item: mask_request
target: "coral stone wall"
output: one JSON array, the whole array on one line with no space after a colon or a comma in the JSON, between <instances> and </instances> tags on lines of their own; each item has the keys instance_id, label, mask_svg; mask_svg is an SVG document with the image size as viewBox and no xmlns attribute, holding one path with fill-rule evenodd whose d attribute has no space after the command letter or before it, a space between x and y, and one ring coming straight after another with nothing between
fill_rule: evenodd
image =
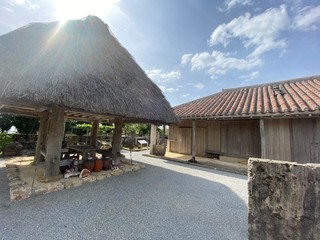
<instances>
[{"instance_id":1,"label":"coral stone wall","mask_svg":"<svg viewBox=\"0 0 320 240\"><path fill-rule=\"evenodd\" d=\"M249 196L248 231L250 240L287 239L320 239L320 164L298 164L294 162L268 160L249 158L249 180L248 184Z\"/></svg>"}]
</instances>

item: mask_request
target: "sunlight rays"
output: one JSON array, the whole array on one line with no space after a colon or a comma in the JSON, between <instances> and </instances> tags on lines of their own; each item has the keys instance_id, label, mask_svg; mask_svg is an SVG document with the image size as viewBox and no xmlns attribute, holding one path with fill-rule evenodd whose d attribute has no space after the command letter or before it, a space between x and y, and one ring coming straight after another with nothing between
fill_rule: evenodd
<instances>
[{"instance_id":1,"label":"sunlight rays","mask_svg":"<svg viewBox=\"0 0 320 240\"><path fill-rule=\"evenodd\" d=\"M62 24L71 19L76 19L83 18L89 15L94 15L100 17L104 16L104 15L108 14L108 12L112 11L112 8L120 1L118 0L92 0L88 1L86 0L82 1L72 0L64 1L66 0L56 0L55 2L54 0L55 6L55 16L61 23Z\"/></svg>"}]
</instances>

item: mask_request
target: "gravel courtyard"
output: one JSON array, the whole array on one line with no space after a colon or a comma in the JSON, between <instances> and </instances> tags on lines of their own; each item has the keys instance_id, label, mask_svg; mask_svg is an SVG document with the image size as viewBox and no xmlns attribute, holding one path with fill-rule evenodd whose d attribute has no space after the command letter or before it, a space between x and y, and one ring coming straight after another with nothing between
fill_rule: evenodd
<instances>
[{"instance_id":1,"label":"gravel courtyard","mask_svg":"<svg viewBox=\"0 0 320 240\"><path fill-rule=\"evenodd\" d=\"M245 176L198 167L142 156L142 152L132 153L133 160L146 164L146 168L137 172L130 172L119 176L78 187L31 198L21 202L9 203L9 197L3 159L0 159L0 239L116 239L211 239L240 239L247 239L247 177ZM123 152L129 157L128 152Z\"/></svg>"}]
</instances>

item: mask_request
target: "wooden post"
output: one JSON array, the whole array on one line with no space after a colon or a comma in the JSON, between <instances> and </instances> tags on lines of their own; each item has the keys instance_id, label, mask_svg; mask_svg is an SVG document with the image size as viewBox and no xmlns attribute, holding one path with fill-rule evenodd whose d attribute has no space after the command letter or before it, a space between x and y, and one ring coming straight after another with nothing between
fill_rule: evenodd
<instances>
[{"instance_id":1,"label":"wooden post","mask_svg":"<svg viewBox=\"0 0 320 240\"><path fill-rule=\"evenodd\" d=\"M266 148L265 133L264 120L262 119L259 120L260 126L260 130L261 146L261 158L266 158Z\"/></svg>"},{"instance_id":2,"label":"wooden post","mask_svg":"<svg viewBox=\"0 0 320 240\"><path fill-rule=\"evenodd\" d=\"M38 132L38 136L37 141L35 155L33 164L36 165L38 165L41 160L45 158L41 155L41 150L45 149L45 143L47 135L48 121L48 112L46 111L44 112L39 114L40 119L40 123Z\"/></svg>"},{"instance_id":3,"label":"wooden post","mask_svg":"<svg viewBox=\"0 0 320 240\"><path fill-rule=\"evenodd\" d=\"M99 120L94 120L92 123L91 135L90 138L91 138L90 143L92 147L97 147L97 140L98 134Z\"/></svg>"},{"instance_id":4,"label":"wooden post","mask_svg":"<svg viewBox=\"0 0 320 240\"><path fill-rule=\"evenodd\" d=\"M45 162L46 160L45 177L54 176L58 175L59 174L59 170L61 155L62 144L64 133L64 112L63 110L58 108L59 107L53 107L50 116L50 121L48 129L47 144Z\"/></svg>"},{"instance_id":5,"label":"wooden post","mask_svg":"<svg viewBox=\"0 0 320 240\"><path fill-rule=\"evenodd\" d=\"M112 156L113 162L116 166L119 162L119 159L118 154L120 154L121 146L121 137L122 133L123 119L120 117L116 117L114 122L115 126L115 128L113 134L112 152Z\"/></svg>"},{"instance_id":6,"label":"wooden post","mask_svg":"<svg viewBox=\"0 0 320 240\"><path fill-rule=\"evenodd\" d=\"M315 136L313 145L312 149L313 147L313 159L311 159L312 161L316 163L320 163L320 119L318 118L316 119L315 128Z\"/></svg>"},{"instance_id":7,"label":"wooden post","mask_svg":"<svg viewBox=\"0 0 320 240\"><path fill-rule=\"evenodd\" d=\"M189 162L193 162L195 163L197 162L195 156L196 140L196 122L194 119L192 122L192 157L190 161L189 159Z\"/></svg>"},{"instance_id":8,"label":"wooden post","mask_svg":"<svg viewBox=\"0 0 320 240\"><path fill-rule=\"evenodd\" d=\"M150 139L150 153L152 156L153 152L153 146L156 145L156 140L157 130L157 126L153 124L151 124L151 128Z\"/></svg>"}]
</instances>

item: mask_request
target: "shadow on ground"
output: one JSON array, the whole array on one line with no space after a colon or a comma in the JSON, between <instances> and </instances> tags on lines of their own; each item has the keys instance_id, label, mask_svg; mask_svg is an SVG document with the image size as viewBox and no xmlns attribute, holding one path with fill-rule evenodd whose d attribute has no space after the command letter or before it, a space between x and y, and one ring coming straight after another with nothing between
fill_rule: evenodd
<instances>
[{"instance_id":1,"label":"shadow on ground","mask_svg":"<svg viewBox=\"0 0 320 240\"><path fill-rule=\"evenodd\" d=\"M4 168L0 168L0 202L0 231L3 239L139 239L247 239L247 208L245 202L229 188L224 184L161 167L147 165L146 169L136 172L130 172L123 175L74 188L39 196L16 203L8 204L8 199ZM245 192L247 183L240 177L235 181L241 181ZM173 169L179 165L169 162ZM204 175L212 173L202 169Z\"/></svg>"}]
</instances>

